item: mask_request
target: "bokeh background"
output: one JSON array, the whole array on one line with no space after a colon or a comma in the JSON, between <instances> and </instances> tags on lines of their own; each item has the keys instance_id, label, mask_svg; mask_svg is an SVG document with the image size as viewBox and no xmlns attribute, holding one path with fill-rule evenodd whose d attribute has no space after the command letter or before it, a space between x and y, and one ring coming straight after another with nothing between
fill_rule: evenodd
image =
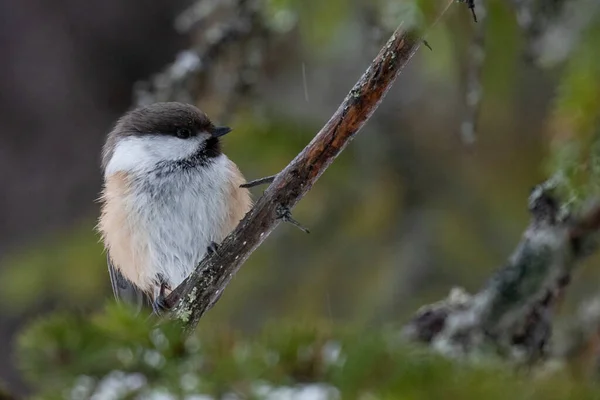
<instances>
[{"instance_id":1,"label":"bokeh background","mask_svg":"<svg viewBox=\"0 0 600 400\"><path fill-rule=\"evenodd\" d=\"M528 221L527 196L533 186L561 172L584 185L567 187L568 200L575 202L599 173L594 160L579 169L569 167L588 156L585 145L598 135L600 100L600 5L591 0L563 1L490 0L479 8L479 24L474 24L466 6L455 4L427 36L433 50L420 50L364 129L294 211L295 217L312 231L309 236L288 225L280 226L247 262L201 325L224 325L251 332L276 319L320 319L360 325L378 325L406 320L419 306L443 298L454 285L476 291L512 251ZM29 321L54 310L90 313L112 300L103 249L94 228L98 214L97 196L101 188L100 151L105 135L118 116L137 103L169 98L195 102L216 120L235 127L225 141L225 150L250 180L278 172L300 151L330 116L400 20L416 30L432 21L445 0L276 0L255 2L262 28L206 54L212 37L250 12L238 1L183 0L158 2L106 0L102 2L19 0L0 1L0 318L0 379L16 391L25 391L13 352L15 338ZM565 315L598 291L597 261L592 258L576 277L562 311ZM201 78L178 80L179 89L171 90L175 77L202 69ZM469 128L475 122L475 141ZM258 199L261 187L252 191Z\"/></svg>"}]
</instances>

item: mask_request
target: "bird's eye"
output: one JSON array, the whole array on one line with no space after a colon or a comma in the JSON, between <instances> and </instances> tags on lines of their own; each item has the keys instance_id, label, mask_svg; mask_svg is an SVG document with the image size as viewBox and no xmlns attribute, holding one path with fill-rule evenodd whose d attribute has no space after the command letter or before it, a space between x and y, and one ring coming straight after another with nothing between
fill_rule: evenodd
<instances>
[{"instance_id":1,"label":"bird's eye","mask_svg":"<svg viewBox=\"0 0 600 400\"><path fill-rule=\"evenodd\" d=\"M179 138L186 139L191 137L192 136L192 132L191 129L183 127L179 127L176 132L176 136Z\"/></svg>"}]
</instances>

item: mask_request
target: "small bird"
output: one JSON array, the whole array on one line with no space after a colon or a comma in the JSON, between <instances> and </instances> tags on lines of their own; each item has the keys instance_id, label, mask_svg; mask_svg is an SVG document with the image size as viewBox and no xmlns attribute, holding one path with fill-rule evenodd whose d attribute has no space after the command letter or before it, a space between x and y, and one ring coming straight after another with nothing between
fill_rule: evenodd
<instances>
[{"instance_id":1,"label":"small bird","mask_svg":"<svg viewBox=\"0 0 600 400\"><path fill-rule=\"evenodd\" d=\"M192 105L175 102L165 102L141 107L127 113L118 120L113 130L108 134L102 153L102 166L104 174L104 185L100 200L102 205L98 228L107 251L108 268L114 294L117 300L132 303L139 311L145 306L151 306L157 314L165 307L164 298L192 272L208 251L216 251L216 243L220 243L237 225L251 207L250 191L239 186L246 182L239 169L221 150L221 137L230 132L231 128L215 126L203 112Z\"/></svg>"}]
</instances>

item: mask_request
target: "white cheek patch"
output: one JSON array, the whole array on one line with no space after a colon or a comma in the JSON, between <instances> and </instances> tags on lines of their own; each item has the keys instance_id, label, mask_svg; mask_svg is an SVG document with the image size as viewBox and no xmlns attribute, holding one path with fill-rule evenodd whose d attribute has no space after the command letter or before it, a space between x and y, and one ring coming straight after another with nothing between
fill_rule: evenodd
<instances>
[{"instance_id":1,"label":"white cheek patch","mask_svg":"<svg viewBox=\"0 0 600 400\"><path fill-rule=\"evenodd\" d=\"M183 140L172 136L154 135L139 137L127 137L120 140L115 147L113 154L107 165L105 172L106 177L118 172L127 172L146 171L154 168L156 164L165 161L174 161L184 159L193 155L204 140L201 136Z\"/></svg>"}]
</instances>

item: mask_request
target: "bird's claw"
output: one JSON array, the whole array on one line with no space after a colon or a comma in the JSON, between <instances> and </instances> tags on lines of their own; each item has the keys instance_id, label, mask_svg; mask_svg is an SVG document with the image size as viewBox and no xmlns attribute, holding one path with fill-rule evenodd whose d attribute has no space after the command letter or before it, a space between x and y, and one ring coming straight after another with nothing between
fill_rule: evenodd
<instances>
[{"instance_id":1,"label":"bird's claw","mask_svg":"<svg viewBox=\"0 0 600 400\"><path fill-rule=\"evenodd\" d=\"M207 250L208 254L217 254L218 256L218 245L216 242L212 241L211 241L209 245L207 246Z\"/></svg>"},{"instance_id":2,"label":"bird's claw","mask_svg":"<svg viewBox=\"0 0 600 400\"><path fill-rule=\"evenodd\" d=\"M152 309L154 314L158 316L162 315L166 311L170 311L171 307L166 301L166 296L165 294L167 289L169 289L168 283L162 282L158 293L155 297L152 304Z\"/></svg>"}]
</instances>

